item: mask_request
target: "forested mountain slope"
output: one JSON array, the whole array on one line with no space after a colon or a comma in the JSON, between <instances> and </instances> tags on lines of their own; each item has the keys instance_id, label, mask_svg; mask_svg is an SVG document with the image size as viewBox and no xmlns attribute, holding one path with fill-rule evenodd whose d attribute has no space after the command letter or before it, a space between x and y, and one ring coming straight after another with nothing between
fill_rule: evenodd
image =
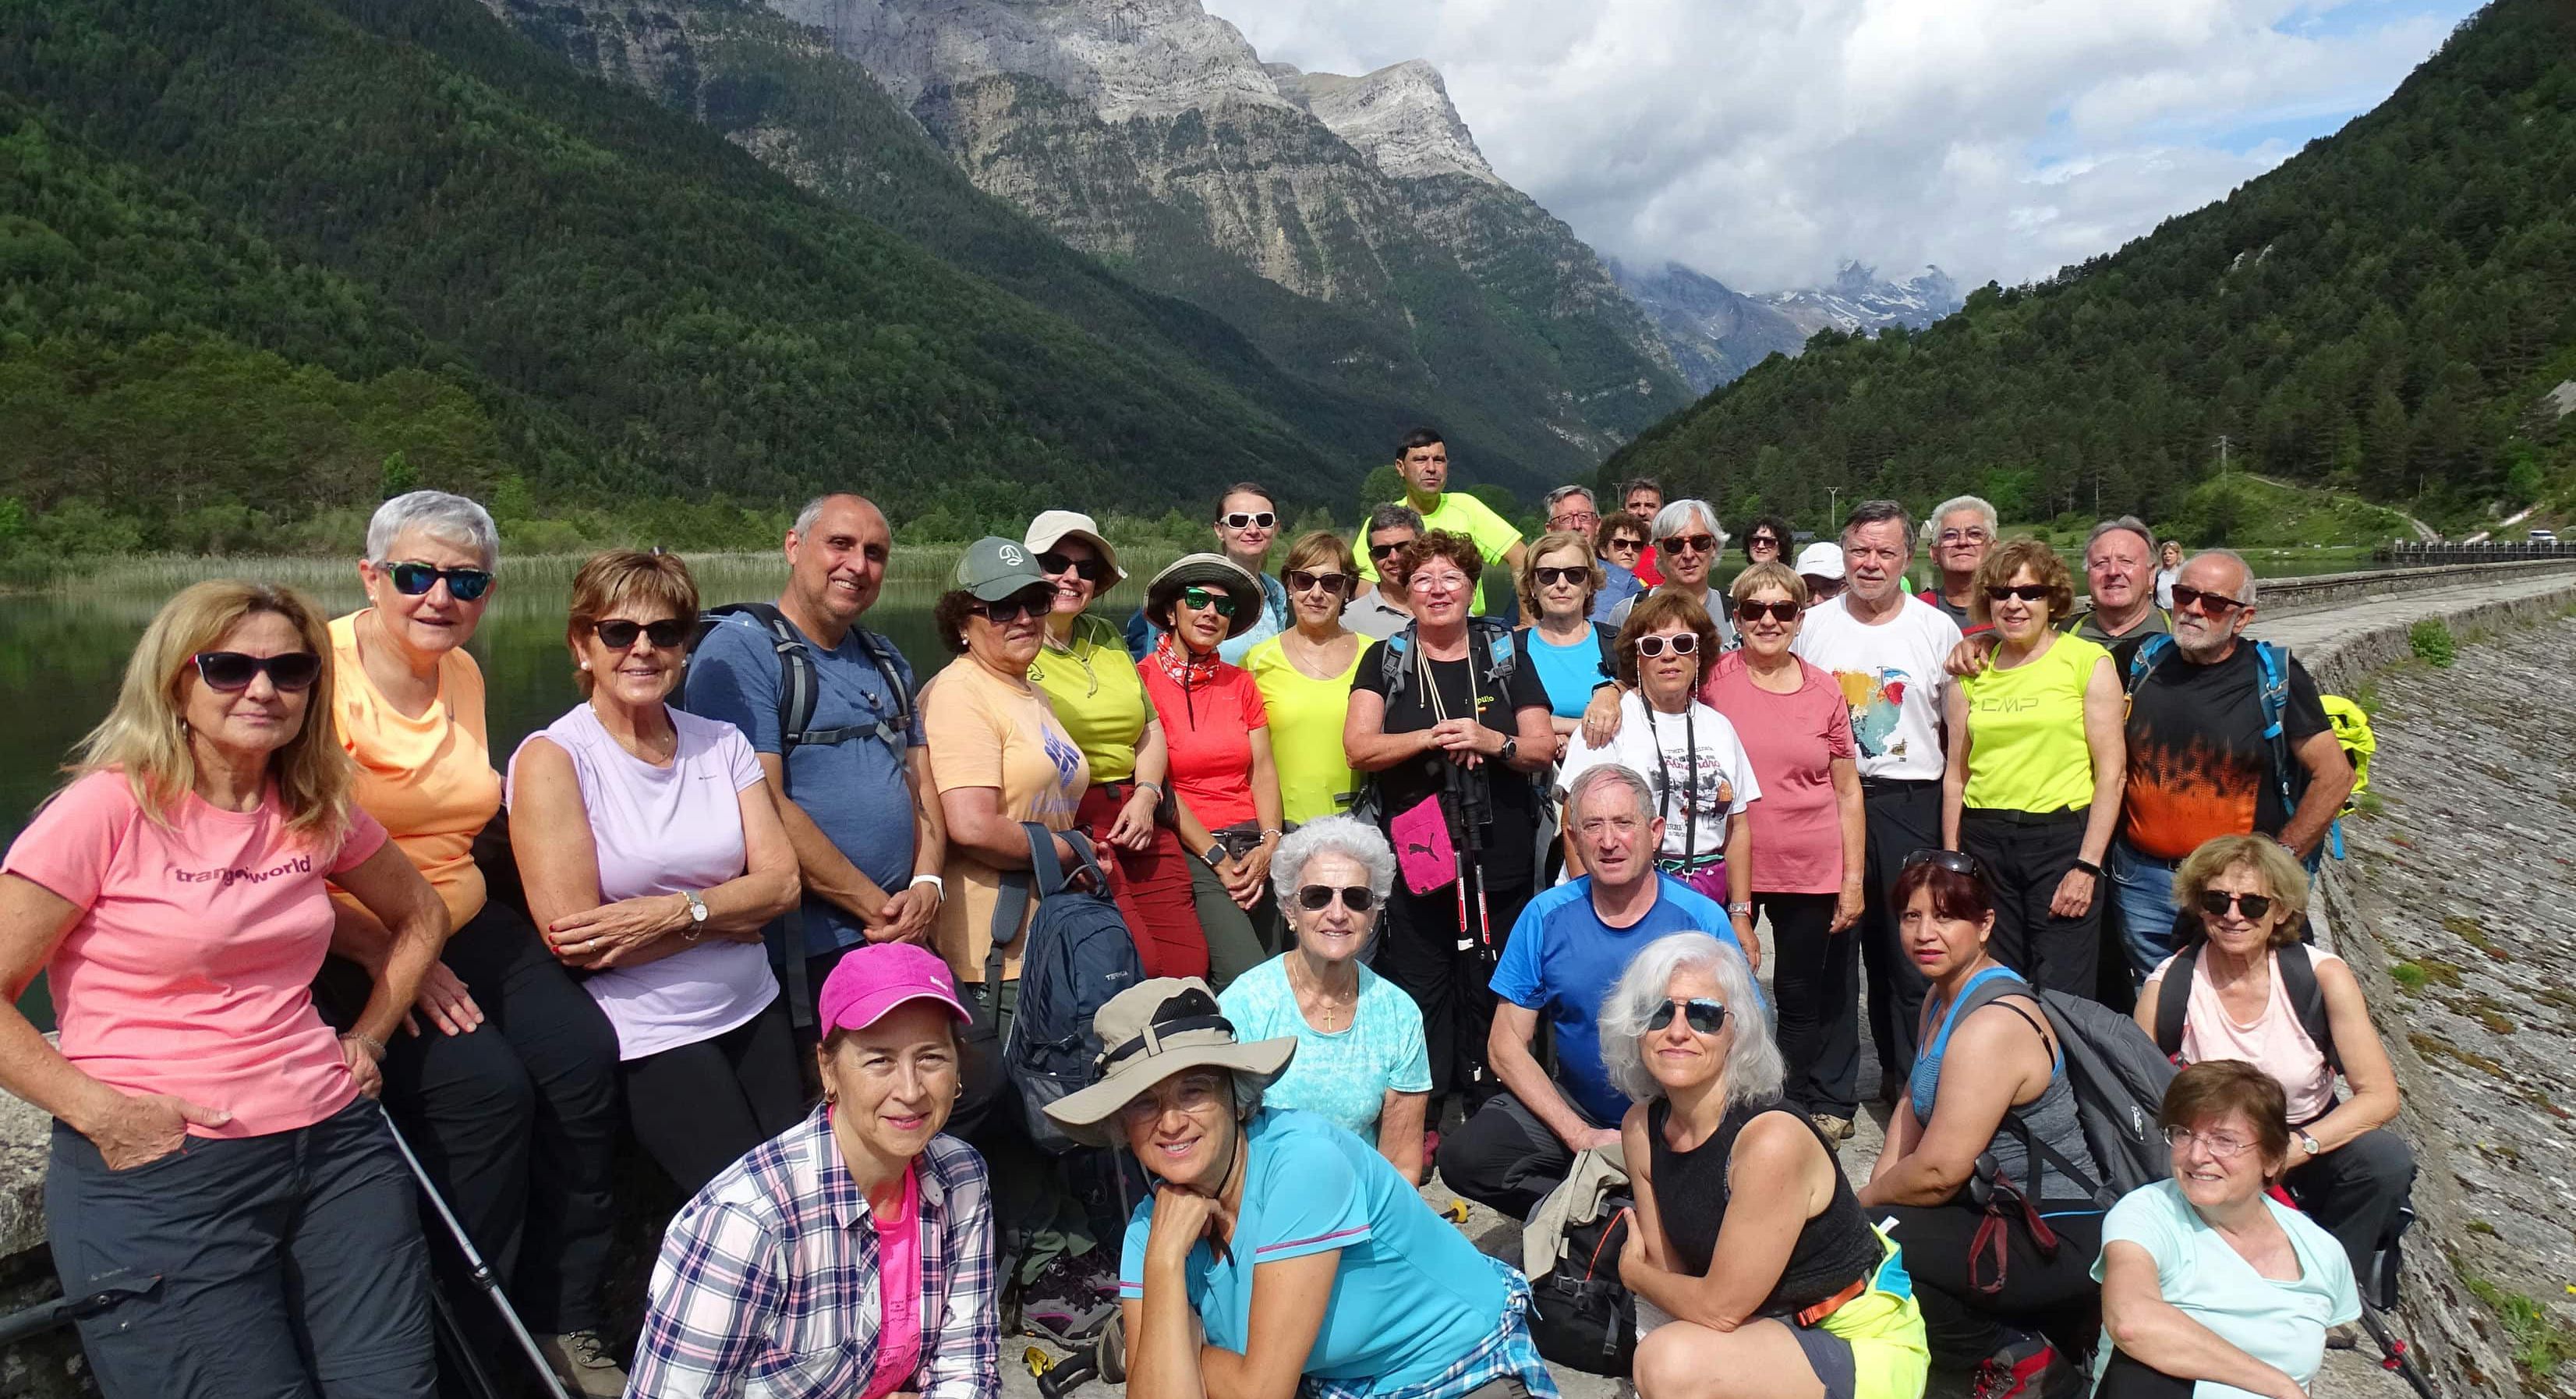
<instances>
[{"instance_id":1,"label":"forested mountain slope","mask_svg":"<svg viewBox=\"0 0 2576 1399\"><path fill-rule=\"evenodd\" d=\"M2467 23L2384 104L2218 202L2035 286L1974 292L1962 312L1919 332L1888 331L1871 340L1820 334L1800 358L1771 361L1647 432L1603 466L1604 480L1647 473L1728 504L1822 514L1828 486L1916 501L1976 488L2018 518L2134 509L2158 518L2218 462L2222 435L2234 465L2414 505L2421 514L2472 514L2498 498L2525 502L2576 468L2576 420L2537 410L2543 394L2576 371L2576 9L2559 0L2498 0Z\"/></svg>"}]
</instances>

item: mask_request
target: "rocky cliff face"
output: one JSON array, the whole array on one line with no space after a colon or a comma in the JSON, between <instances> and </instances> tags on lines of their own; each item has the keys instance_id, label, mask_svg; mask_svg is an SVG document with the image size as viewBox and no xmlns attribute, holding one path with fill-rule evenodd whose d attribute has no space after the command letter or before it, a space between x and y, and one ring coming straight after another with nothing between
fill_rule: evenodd
<instances>
[{"instance_id":1,"label":"rocky cliff face","mask_svg":"<svg viewBox=\"0 0 2576 1399\"><path fill-rule=\"evenodd\" d=\"M1775 305L1735 290L1678 262L1667 262L1659 272L1649 274L1612 261L1609 268L1623 290L1644 309L1675 356L1686 383L1698 394L1739 377L1774 352L1795 356L1802 349L1808 332Z\"/></svg>"},{"instance_id":2,"label":"rocky cliff face","mask_svg":"<svg viewBox=\"0 0 2576 1399\"><path fill-rule=\"evenodd\" d=\"M1856 262L1844 262L1830 286L1770 294L1761 298L1809 334L1828 327L1847 332L1874 331L1894 324L1917 330L1962 308L1964 302L1955 282L1935 265L1900 283L1880 279L1876 269Z\"/></svg>"}]
</instances>

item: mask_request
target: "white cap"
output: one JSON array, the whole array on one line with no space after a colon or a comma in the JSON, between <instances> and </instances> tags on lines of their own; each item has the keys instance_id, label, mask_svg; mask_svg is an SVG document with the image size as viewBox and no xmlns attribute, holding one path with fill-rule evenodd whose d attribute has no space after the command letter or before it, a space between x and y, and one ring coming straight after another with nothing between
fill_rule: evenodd
<instances>
[{"instance_id":1,"label":"white cap","mask_svg":"<svg viewBox=\"0 0 2576 1399\"><path fill-rule=\"evenodd\" d=\"M1033 553L1045 553L1066 537L1080 537L1093 546L1114 575L1113 582L1122 582L1129 576L1119 564L1114 550L1100 533L1094 518L1085 513L1063 510L1049 510L1040 513L1032 520L1024 536L1023 546Z\"/></svg>"},{"instance_id":2,"label":"white cap","mask_svg":"<svg viewBox=\"0 0 2576 1399\"><path fill-rule=\"evenodd\" d=\"M1814 542L1803 549L1798 556L1795 570L1803 576L1814 576L1840 581L1845 575L1843 551L1839 544L1830 542Z\"/></svg>"}]
</instances>

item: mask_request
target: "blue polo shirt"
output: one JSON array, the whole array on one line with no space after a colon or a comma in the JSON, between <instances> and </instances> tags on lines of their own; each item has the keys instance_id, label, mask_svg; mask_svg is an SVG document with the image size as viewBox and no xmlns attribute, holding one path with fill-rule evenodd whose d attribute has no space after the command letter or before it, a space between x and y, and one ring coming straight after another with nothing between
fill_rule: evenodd
<instances>
[{"instance_id":1,"label":"blue polo shirt","mask_svg":"<svg viewBox=\"0 0 2576 1399\"><path fill-rule=\"evenodd\" d=\"M854 737L838 744L800 744L785 758L788 794L856 868L891 893L909 886L914 862L914 816L903 753L875 737ZM734 724L759 754L781 753L779 702L781 664L770 633L755 617L734 613L710 630L691 659L686 694L690 712ZM884 673L865 647L878 646L908 695L917 689L911 667L889 640L854 627L828 652L799 634L817 672L818 702L810 728L873 727L881 720L893 721L901 710ZM863 923L839 906L809 894L804 898L806 956L819 956L866 941ZM906 750L926 743L917 707L903 740Z\"/></svg>"},{"instance_id":2,"label":"blue polo shirt","mask_svg":"<svg viewBox=\"0 0 2576 1399\"><path fill-rule=\"evenodd\" d=\"M1600 920L1590 901L1591 877L1580 877L1537 895L1524 907L1489 982L1495 996L1543 1015L1554 1032L1558 1083L1573 1103L1601 1127L1616 1126L1630 1104L1603 1068L1596 1018L1612 987L1637 952L1660 937L1677 932L1702 931L1740 949L1724 907L1667 875L1657 874L1657 900L1634 926L1614 929Z\"/></svg>"}]
</instances>

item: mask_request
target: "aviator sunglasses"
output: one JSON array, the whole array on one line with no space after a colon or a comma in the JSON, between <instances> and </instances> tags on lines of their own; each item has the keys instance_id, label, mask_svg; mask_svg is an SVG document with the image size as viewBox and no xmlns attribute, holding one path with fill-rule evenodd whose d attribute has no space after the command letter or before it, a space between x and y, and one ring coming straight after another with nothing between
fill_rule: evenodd
<instances>
[{"instance_id":1,"label":"aviator sunglasses","mask_svg":"<svg viewBox=\"0 0 2576 1399\"><path fill-rule=\"evenodd\" d=\"M1367 914L1375 904L1372 890L1365 886L1347 886L1305 885L1298 890L1298 902L1303 909L1310 912L1320 911L1328 907L1338 895L1344 907L1357 914Z\"/></svg>"},{"instance_id":2,"label":"aviator sunglasses","mask_svg":"<svg viewBox=\"0 0 2576 1399\"><path fill-rule=\"evenodd\" d=\"M641 623L626 619L612 619L595 622L592 629L600 642L610 650L623 651L631 648L640 634L648 639L656 649L669 649L677 647L687 639L692 623L685 619L665 619L649 623Z\"/></svg>"},{"instance_id":3,"label":"aviator sunglasses","mask_svg":"<svg viewBox=\"0 0 2576 1399\"><path fill-rule=\"evenodd\" d=\"M2274 907L2274 899L2270 896L2251 893L2237 894L2214 889L2204 889L2195 901L2199 910L2210 917L2224 917L2229 911L2231 904L2240 909L2243 916L2250 921L2259 921L2267 917Z\"/></svg>"},{"instance_id":4,"label":"aviator sunglasses","mask_svg":"<svg viewBox=\"0 0 2576 1399\"><path fill-rule=\"evenodd\" d=\"M1774 621L1785 624L1797 620L1800 614L1800 607L1796 602L1785 600L1766 603L1746 598L1736 604L1736 613L1739 620L1748 623L1760 620L1767 615Z\"/></svg>"},{"instance_id":5,"label":"aviator sunglasses","mask_svg":"<svg viewBox=\"0 0 2576 1399\"><path fill-rule=\"evenodd\" d=\"M303 691L315 684L322 663L315 653L298 651L260 657L233 651L199 652L192 658L203 683L220 692L238 692L248 687L259 673L266 673L278 691Z\"/></svg>"},{"instance_id":6,"label":"aviator sunglasses","mask_svg":"<svg viewBox=\"0 0 2576 1399\"><path fill-rule=\"evenodd\" d=\"M1696 653L1698 639L1695 633L1685 632L1668 635L1652 634L1638 637L1635 644L1639 655L1648 658L1662 657L1668 647L1675 656L1687 656Z\"/></svg>"},{"instance_id":7,"label":"aviator sunglasses","mask_svg":"<svg viewBox=\"0 0 2576 1399\"><path fill-rule=\"evenodd\" d=\"M1687 1000L1667 1000L1648 1015L1643 1028L1650 1033L1660 1031L1671 1025L1677 1011L1692 1031L1701 1035L1714 1035L1721 1029L1728 1014L1727 1007L1721 1002L1704 998L1691 998Z\"/></svg>"},{"instance_id":8,"label":"aviator sunglasses","mask_svg":"<svg viewBox=\"0 0 2576 1399\"><path fill-rule=\"evenodd\" d=\"M407 596L425 596L443 579L447 584L452 597L461 602L469 602L480 598L491 586L494 576L490 571L472 568L440 568L426 563L388 561L376 565L388 575L397 592Z\"/></svg>"},{"instance_id":9,"label":"aviator sunglasses","mask_svg":"<svg viewBox=\"0 0 2576 1399\"><path fill-rule=\"evenodd\" d=\"M1076 559L1058 552L1050 551L1038 554L1037 561L1041 572L1047 575L1058 575L1070 570L1083 581L1098 583L1108 579L1110 569L1106 561L1097 557Z\"/></svg>"}]
</instances>

